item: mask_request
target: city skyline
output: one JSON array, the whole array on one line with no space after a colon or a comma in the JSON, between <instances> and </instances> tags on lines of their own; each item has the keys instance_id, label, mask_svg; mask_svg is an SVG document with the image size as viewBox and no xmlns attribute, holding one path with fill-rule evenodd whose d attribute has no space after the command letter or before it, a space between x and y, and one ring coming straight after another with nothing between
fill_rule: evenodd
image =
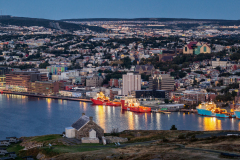
<instances>
[{"instance_id":1,"label":"city skyline","mask_svg":"<svg viewBox=\"0 0 240 160\"><path fill-rule=\"evenodd\" d=\"M173 0L167 1L160 1L154 0L148 1L142 0L138 1L136 0L128 1L124 0L120 1L109 1L105 0L101 1L92 0L86 1L77 1L79 2L71 1L57 0L47 1L46 0L40 1L35 1L25 0L24 2L15 0L11 0L9 1L1 1L0 6L1 14L6 15L10 15L20 17L24 17L41 18L58 20L61 19L84 18L180 18L203 19L221 19L238 20L240 11L238 9L239 4L240 6L240 1L235 0L225 1L221 0L217 3L213 1L209 1L205 0L201 1L191 1L186 0L178 1Z\"/></svg>"}]
</instances>

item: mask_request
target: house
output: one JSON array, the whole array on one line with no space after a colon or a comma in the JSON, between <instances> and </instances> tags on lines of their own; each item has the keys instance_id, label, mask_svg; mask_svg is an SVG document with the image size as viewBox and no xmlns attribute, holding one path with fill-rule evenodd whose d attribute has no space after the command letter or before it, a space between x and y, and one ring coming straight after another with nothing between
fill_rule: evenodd
<instances>
[{"instance_id":1,"label":"house","mask_svg":"<svg viewBox=\"0 0 240 160\"><path fill-rule=\"evenodd\" d=\"M10 144L11 143L7 140L1 140L0 142L0 146L9 146Z\"/></svg>"},{"instance_id":2,"label":"house","mask_svg":"<svg viewBox=\"0 0 240 160\"><path fill-rule=\"evenodd\" d=\"M16 137L6 137L7 140L8 138L10 143L15 143L19 142L19 139Z\"/></svg>"},{"instance_id":3,"label":"house","mask_svg":"<svg viewBox=\"0 0 240 160\"><path fill-rule=\"evenodd\" d=\"M207 53L211 53L211 49L208 44L204 43L196 42L190 42L190 43L185 45L183 48L183 54L196 54L205 53L203 54Z\"/></svg>"},{"instance_id":4,"label":"house","mask_svg":"<svg viewBox=\"0 0 240 160\"><path fill-rule=\"evenodd\" d=\"M75 138L83 141L84 142L88 141L90 143L94 143L99 142L99 139L103 139L102 138L104 135L104 129L103 129L93 121L93 117L89 117L84 114L86 113L83 113L81 117L74 123L73 122L72 126L65 129L67 139L68 138Z\"/></svg>"},{"instance_id":5,"label":"house","mask_svg":"<svg viewBox=\"0 0 240 160\"><path fill-rule=\"evenodd\" d=\"M8 153L7 149L5 148L0 148L0 155L4 155Z\"/></svg>"}]
</instances>

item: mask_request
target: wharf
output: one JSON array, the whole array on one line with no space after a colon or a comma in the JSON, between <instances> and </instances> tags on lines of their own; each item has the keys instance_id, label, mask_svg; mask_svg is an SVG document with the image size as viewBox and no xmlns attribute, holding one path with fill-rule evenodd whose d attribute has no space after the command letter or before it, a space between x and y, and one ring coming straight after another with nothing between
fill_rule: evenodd
<instances>
[{"instance_id":1,"label":"wharf","mask_svg":"<svg viewBox=\"0 0 240 160\"><path fill-rule=\"evenodd\" d=\"M70 97L54 96L40 95L25 93L19 92L15 92L3 90L4 91L0 91L1 93L6 94L10 94L21 95L35 97L46 98L59 99L66 100L77 101L88 102L92 102L90 101L92 100L88 99L72 98Z\"/></svg>"}]
</instances>

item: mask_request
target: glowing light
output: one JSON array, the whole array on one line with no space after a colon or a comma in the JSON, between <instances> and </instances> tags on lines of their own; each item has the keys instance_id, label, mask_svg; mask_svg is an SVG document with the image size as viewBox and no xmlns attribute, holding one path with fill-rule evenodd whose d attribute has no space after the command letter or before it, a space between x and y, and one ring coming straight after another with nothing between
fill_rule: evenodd
<instances>
[{"instance_id":1,"label":"glowing light","mask_svg":"<svg viewBox=\"0 0 240 160\"><path fill-rule=\"evenodd\" d=\"M203 121L204 130L221 130L222 128L221 120L220 120L215 117L205 117L204 116Z\"/></svg>"},{"instance_id":2,"label":"glowing light","mask_svg":"<svg viewBox=\"0 0 240 160\"><path fill-rule=\"evenodd\" d=\"M134 120L133 113L131 112L129 112L128 121L128 125L130 130L134 130Z\"/></svg>"},{"instance_id":3,"label":"glowing light","mask_svg":"<svg viewBox=\"0 0 240 160\"><path fill-rule=\"evenodd\" d=\"M105 107L101 106L98 106L98 112L96 112L97 117L98 115L99 125L105 130L106 130L105 121L105 117L106 119L105 114Z\"/></svg>"},{"instance_id":4,"label":"glowing light","mask_svg":"<svg viewBox=\"0 0 240 160\"><path fill-rule=\"evenodd\" d=\"M87 109L87 103L85 101L83 104L83 107L84 113Z\"/></svg>"}]
</instances>

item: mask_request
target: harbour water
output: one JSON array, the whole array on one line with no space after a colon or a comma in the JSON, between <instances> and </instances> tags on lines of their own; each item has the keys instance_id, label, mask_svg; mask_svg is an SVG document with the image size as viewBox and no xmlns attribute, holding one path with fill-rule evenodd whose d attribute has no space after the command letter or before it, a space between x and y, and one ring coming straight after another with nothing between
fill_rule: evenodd
<instances>
[{"instance_id":1,"label":"harbour water","mask_svg":"<svg viewBox=\"0 0 240 160\"><path fill-rule=\"evenodd\" d=\"M200 131L209 130L240 130L240 120L227 118L205 117L192 113L188 114L176 112L170 114L152 113L136 113L128 111L122 111L121 107L99 106L94 106L90 103L74 101L48 99L42 98L30 97L18 95L4 94L0 94L0 140L8 136L15 136L19 137L24 136L33 136L49 134L60 134L69 126L79 118L83 112L88 116L93 116L94 121L102 127L107 132L111 132L112 129L118 128L119 131L126 130L169 130L173 123L180 130L196 130Z\"/></svg>"}]
</instances>

